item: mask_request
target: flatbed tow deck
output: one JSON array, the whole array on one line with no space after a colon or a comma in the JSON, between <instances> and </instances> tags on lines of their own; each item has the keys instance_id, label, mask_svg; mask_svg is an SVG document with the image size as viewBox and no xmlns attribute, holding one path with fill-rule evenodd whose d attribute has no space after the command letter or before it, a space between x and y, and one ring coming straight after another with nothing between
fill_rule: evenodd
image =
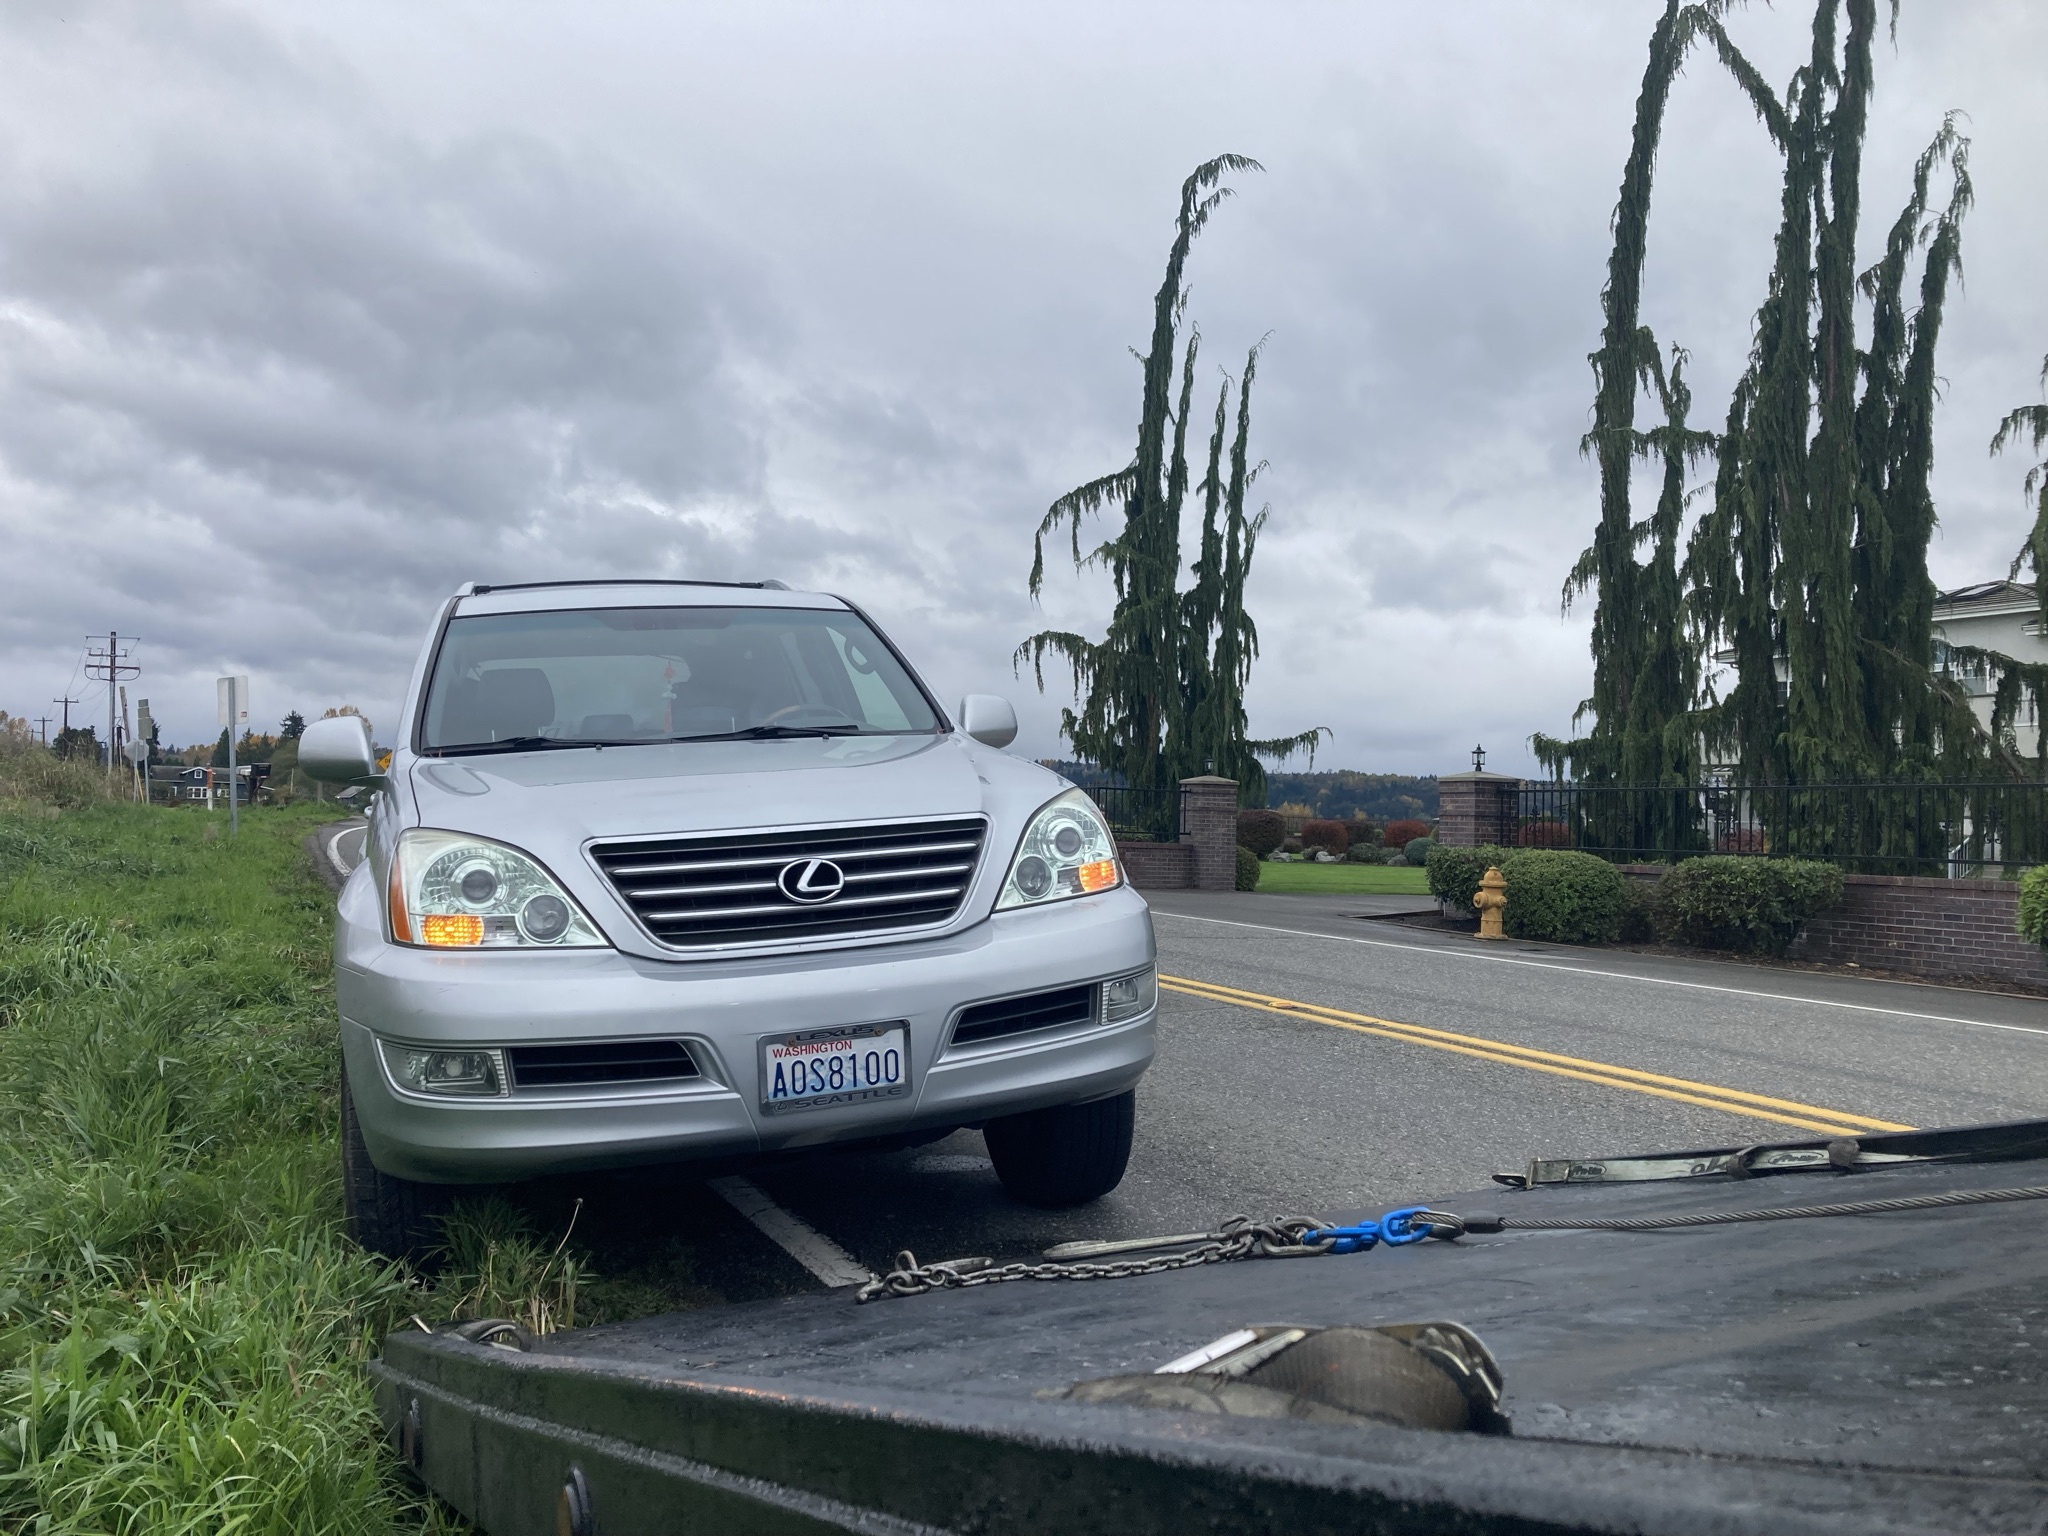
<instances>
[{"instance_id":1,"label":"flatbed tow deck","mask_svg":"<svg viewBox=\"0 0 2048 1536\"><path fill-rule=\"evenodd\" d=\"M856 1303L845 1290L585 1328L510 1350L440 1332L395 1334L372 1369L384 1421L428 1485L494 1536L659 1532L1080 1533L1290 1532L2044 1532L2048 1522L2048 1200L2028 1198L1857 1215L1634 1230L1514 1230L1514 1218L1636 1219L2031 1189L2048 1184L2048 1120L1670 1156L1661 1182L1603 1182L1658 1173L1657 1164L1532 1165L1534 1188L1440 1199L1436 1209L1507 1214L1510 1231L1308 1260L1252 1260L1100 1282L1016 1282ZM1076 1383L1147 1373L1244 1329L1366 1327L1432 1320L1465 1324L1500 1362L1512 1435L1410 1428L1299 1403L1271 1418L1073 1399ZM1740 1178L1715 1170L1804 1163L1810 1172Z\"/></svg>"}]
</instances>

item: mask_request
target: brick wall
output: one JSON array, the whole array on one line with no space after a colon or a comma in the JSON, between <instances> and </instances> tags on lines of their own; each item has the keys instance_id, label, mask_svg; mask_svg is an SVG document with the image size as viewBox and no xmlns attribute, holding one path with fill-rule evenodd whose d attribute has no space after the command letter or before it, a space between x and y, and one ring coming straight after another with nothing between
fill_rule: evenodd
<instances>
[{"instance_id":1,"label":"brick wall","mask_svg":"<svg viewBox=\"0 0 2048 1536\"><path fill-rule=\"evenodd\" d=\"M1118 854L1133 885L1140 889L1188 889L1193 887L1194 867L1194 849L1188 843L1118 842Z\"/></svg>"},{"instance_id":2,"label":"brick wall","mask_svg":"<svg viewBox=\"0 0 2048 1536\"><path fill-rule=\"evenodd\" d=\"M1438 841L1448 846L1471 847L1494 843L1511 845L1516 841L1518 803L1516 796L1522 781L1511 776L1482 772L1468 772L1438 777L1439 795Z\"/></svg>"},{"instance_id":3,"label":"brick wall","mask_svg":"<svg viewBox=\"0 0 2048 1536\"><path fill-rule=\"evenodd\" d=\"M1844 900L1839 907L1813 920L1788 951L1789 957L1883 969L1932 980L1974 981L2048 988L2048 952L2022 939L2016 931L2017 882L1996 880L1851 875L1846 876ZM1662 876L1665 865L1622 865L1623 873L1650 882Z\"/></svg>"},{"instance_id":4,"label":"brick wall","mask_svg":"<svg viewBox=\"0 0 2048 1536\"><path fill-rule=\"evenodd\" d=\"M1182 779L1179 839L1176 843L1118 842L1118 854L1134 886L1140 889L1191 889L1227 891L1235 887L1237 783L1211 774Z\"/></svg>"},{"instance_id":5,"label":"brick wall","mask_svg":"<svg viewBox=\"0 0 2048 1536\"><path fill-rule=\"evenodd\" d=\"M1980 979L2048 987L2048 954L2016 933L2017 882L1848 875L1843 906L1814 920L1789 951L1794 957L1873 966L1936 979Z\"/></svg>"}]
</instances>

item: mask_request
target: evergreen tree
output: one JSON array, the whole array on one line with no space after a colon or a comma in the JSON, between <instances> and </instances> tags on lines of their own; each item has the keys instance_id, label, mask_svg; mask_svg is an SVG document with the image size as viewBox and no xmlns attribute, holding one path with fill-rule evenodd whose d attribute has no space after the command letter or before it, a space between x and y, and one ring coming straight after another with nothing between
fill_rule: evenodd
<instances>
[{"instance_id":1,"label":"evergreen tree","mask_svg":"<svg viewBox=\"0 0 2048 1536\"><path fill-rule=\"evenodd\" d=\"M1601 513L1594 543L1571 573L1566 595L1595 588L1593 728L1579 741L1536 740L1545 761L1588 782L1669 783L1693 770L1699 745L1753 783L1965 776L2018 765L1997 738L1984 736L1958 690L1934 672L1933 586L1925 558L1936 515L1930 490L1935 355L1949 283L1959 269L1961 223L1971 201L1967 143L1949 119L1916 165L1913 190L1876 265L1859 276L1853 268L1877 19L1876 0L1816 0L1808 55L1781 101L1726 36L1717 6L1667 7L1654 32L1609 267L1594 426L1586 443L1601 465ZM1666 89L1689 44L1708 38L1784 157L1779 229L1748 366L1734 391L1719 440L1686 429L1679 365L1659 384L1667 425L1639 436L1631 423L1637 380L1656 379L1654 340L1636 321L1652 162ZM1694 527L1673 580L1686 463L1717 446L1712 502ZM1629 520L1627 473L1644 453L1663 459L1666 487L1654 517ZM1733 686L1718 698L1706 662L1717 653L1733 661ZM1930 217L1929 181L1944 169L1951 184L1947 206ZM1914 256L1924 247L1916 306L1903 299ZM1857 346L1858 298L1870 303L1870 347ZM1646 538L1652 544L1647 567L1635 555Z\"/></svg>"},{"instance_id":2,"label":"evergreen tree","mask_svg":"<svg viewBox=\"0 0 2048 1536\"><path fill-rule=\"evenodd\" d=\"M1190 326L1186 347L1178 343L1186 305L1185 269L1192 243L1232 189L1220 184L1225 174L1262 169L1246 156L1222 155L1197 167L1185 181L1165 275L1155 297L1151 349L1141 356L1142 387L1137 449L1130 466L1077 487L1051 504L1036 533L1029 589L1035 599L1043 591L1045 539L1065 525L1076 570L1100 563L1110 572L1116 599L1105 636L1099 643L1066 631L1040 631L1017 647L1015 664L1029 660L1042 690L1044 657L1051 652L1068 662L1079 708L1062 708L1062 731L1078 755L1135 788L1167 788L1189 775L1210 770L1238 777L1247 803L1263 804L1263 771L1256 758L1312 750L1323 728L1275 740L1247 741L1243 695L1258 641L1242 599L1253 547L1266 513L1246 518L1243 499L1258 469L1248 465L1249 398L1259 349L1252 348L1240 386L1228 481L1220 473L1230 385L1220 395L1202 494L1205 519L1190 591L1181 591L1181 522L1190 483L1185 441L1193 409L1199 332ZM1124 518L1118 534L1084 556L1079 538L1084 518L1120 505Z\"/></svg>"}]
</instances>

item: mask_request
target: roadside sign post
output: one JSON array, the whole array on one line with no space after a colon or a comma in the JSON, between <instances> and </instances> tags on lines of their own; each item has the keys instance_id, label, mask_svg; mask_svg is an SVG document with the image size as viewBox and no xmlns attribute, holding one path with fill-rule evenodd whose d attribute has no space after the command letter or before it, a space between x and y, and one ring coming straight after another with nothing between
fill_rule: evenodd
<instances>
[{"instance_id":1,"label":"roadside sign post","mask_svg":"<svg viewBox=\"0 0 2048 1536\"><path fill-rule=\"evenodd\" d=\"M237 731L245 729L249 714L249 678L245 675L217 678L217 700L219 721L227 730L228 751L227 772L231 820L231 836L238 832L238 780L236 759Z\"/></svg>"}]
</instances>

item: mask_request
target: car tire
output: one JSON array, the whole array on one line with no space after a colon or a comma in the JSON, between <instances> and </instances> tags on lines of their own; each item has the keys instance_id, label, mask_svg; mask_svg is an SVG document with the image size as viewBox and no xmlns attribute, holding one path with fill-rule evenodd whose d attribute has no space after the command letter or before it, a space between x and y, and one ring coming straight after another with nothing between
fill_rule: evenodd
<instances>
[{"instance_id":1,"label":"car tire","mask_svg":"<svg viewBox=\"0 0 2048 1536\"><path fill-rule=\"evenodd\" d=\"M1007 1192L1022 1203L1043 1208L1063 1208L1089 1203L1117 1187L1124 1174L1132 1147L1135 1117L1135 1091L1083 1104L1058 1106L992 1120L983 1130L994 1171Z\"/></svg>"},{"instance_id":2,"label":"car tire","mask_svg":"<svg viewBox=\"0 0 2048 1536\"><path fill-rule=\"evenodd\" d=\"M358 1120L345 1067L341 1087L343 1197L349 1236L369 1253L423 1267L440 1242L443 1203L439 1187L391 1176L378 1170L370 1158Z\"/></svg>"}]
</instances>

